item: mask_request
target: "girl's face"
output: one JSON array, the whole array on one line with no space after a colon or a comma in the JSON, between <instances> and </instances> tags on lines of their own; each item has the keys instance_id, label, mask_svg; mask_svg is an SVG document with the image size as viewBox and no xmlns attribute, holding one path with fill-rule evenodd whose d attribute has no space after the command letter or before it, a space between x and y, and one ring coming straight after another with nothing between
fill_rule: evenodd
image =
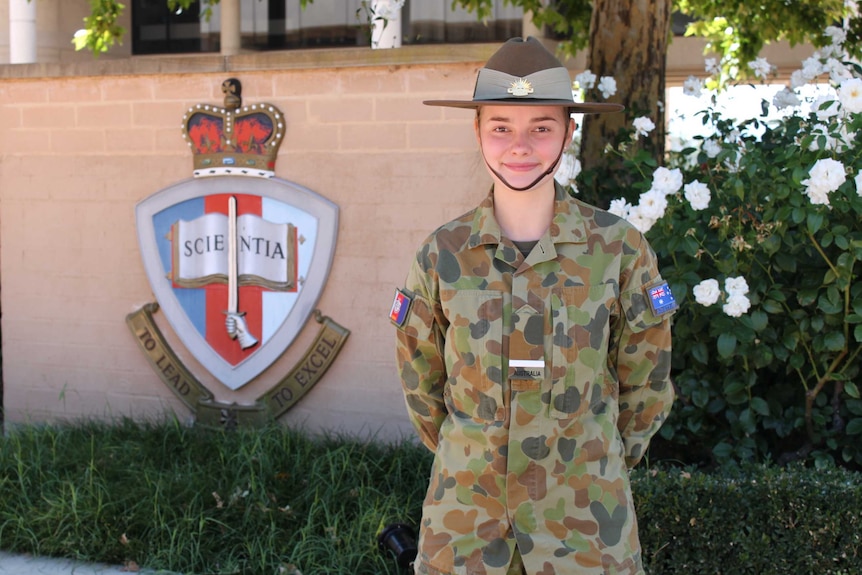
<instances>
[{"instance_id":1,"label":"girl's face","mask_svg":"<svg viewBox=\"0 0 862 575\"><path fill-rule=\"evenodd\" d=\"M563 106L525 106L487 105L481 107L475 125L476 133L483 156L494 177L507 187L516 188L527 186L553 167L564 145L569 143L574 129L574 123ZM549 178L553 178L553 172L538 182L543 183Z\"/></svg>"}]
</instances>

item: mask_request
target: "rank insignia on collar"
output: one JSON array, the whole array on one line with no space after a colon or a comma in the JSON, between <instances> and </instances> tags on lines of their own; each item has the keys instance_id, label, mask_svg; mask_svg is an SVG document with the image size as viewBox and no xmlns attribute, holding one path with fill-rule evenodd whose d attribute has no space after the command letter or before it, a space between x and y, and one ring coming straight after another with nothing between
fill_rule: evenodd
<instances>
[{"instance_id":1,"label":"rank insignia on collar","mask_svg":"<svg viewBox=\"0 0 862 575\"><path fill-rule=\"evenodd\" d=\"M401 327L405 323L408 313L412 298L400 289L396 289L395 296L390 313L390 319L396 326Z\"/></svg>"},{"instance_id":2,"label":"rank insignia on collar","mask_svg":"<svg viewBox=\"0 0 862 575\"><path fill-rule=\"evenodd\" d=\"M649 303L654 315L659 316L669 313L677 309L678 305L666 281L650 287L646 288Z\"/></svg>"}]
</instances>

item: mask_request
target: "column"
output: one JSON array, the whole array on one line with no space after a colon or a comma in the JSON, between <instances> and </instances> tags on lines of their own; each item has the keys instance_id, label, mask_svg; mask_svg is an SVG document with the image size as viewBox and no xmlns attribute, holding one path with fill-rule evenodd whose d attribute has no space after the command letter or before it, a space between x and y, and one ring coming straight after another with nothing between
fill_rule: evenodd
<instances>
[{"instance_id":1,"label":"column","mask_svg":"<svg viewBox=\"0 0 862 575\"><path fill-rule=\"evenodd\" d=\"M401 11L404 4L404 0L372 0L371 4L373 16L372 25L372 48L395 48L400 47L402 42L401 19Z\"/></svg>"},{"instance_id":2,"label":"column","mask_svg":"<svg viewBox=\"0 0 862 575\"><path fill-rule=\"evenodd\" d=\"M241 37L241 23L240 0L220 0L221 14L221 19L220 42L222 55L234 55L240 53Z\"/></svg>"},{"instance_id":3,"label":"column","mask_svg":"<svg viewBox=\"0 0 862 575\"><path fill-rule=\"evenodd\" d=\"M9 43L10 63L35 63L37 58L36 11L36 0L9 0Z\"/></svg>"}]
</instances>

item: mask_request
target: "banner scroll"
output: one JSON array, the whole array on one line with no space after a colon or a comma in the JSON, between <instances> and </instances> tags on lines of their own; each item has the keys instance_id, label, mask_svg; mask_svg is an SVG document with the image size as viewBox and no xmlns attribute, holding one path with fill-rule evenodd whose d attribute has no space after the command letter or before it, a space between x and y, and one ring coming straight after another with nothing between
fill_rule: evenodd
<instances>
[{"instance_id":1,"label":"banner scroll","mask_svg":"<svg viewBox=\"0 0 862 575\"><path fill-rule=\"evenodd\" d=\"M214 395L193 376L170 347L153 319L153 315L158 309L158 303L148 303L126 317L126 322L146 356L151 366L160 378L195 415L197 424L229 428L243 426L260 426L279 418L301 399L327 371L337 356L351 332L317 310L313 310L315 319L321 326L314 340L300 361L272 388L250 405L213 401Z\"/></svg>"}]
</instances>

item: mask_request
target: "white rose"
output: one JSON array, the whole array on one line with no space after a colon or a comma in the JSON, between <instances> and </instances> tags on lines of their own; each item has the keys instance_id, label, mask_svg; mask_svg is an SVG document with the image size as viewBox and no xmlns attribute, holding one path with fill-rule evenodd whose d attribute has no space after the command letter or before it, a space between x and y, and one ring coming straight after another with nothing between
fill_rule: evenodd
<instances>
[{"instance_id":1,"label":"white rose","mask_svg":"<svg viewBox=\"0 0 862 575\"><path fill-rule=\"evenodd\" d=\"M694 210L698 211L708 208L711 197L710 190L706 184L696 180L689 183L684 186L684 196Z\"/></svg>"},{"instance_id":2,"label":"white rose","mask_svg":"<svg viewBox=\"0 0 862 575\"><path fill-rule=\"evenodd\" d=\"M702 148L709 158L714 158L718 156L722 149L720 143L716 140L711 138L704 141L702 145Z\"/></svg>"},{"instance_id":3,"label":"white rose","mask_svg":"<svg viewBox=\"0 0 862 575\"><path fill-rule=\"evenodd\" d=\"M842 162L829 158L825 158L817 161L811 169L809 173L809 178L800 182L807 187L805 192L809 197L813 204L822 204L829 205L828 193L837 190L846 180L846 169Z\"/></svg>"},{"instance_id":4,"label":"white rose","mask_svg":"<svg viewBox=\"0 0 862 575\"><path fill-rule=\"evenodd\" d=\"M806 78L802 70L797 70L792 72L790 78L790 89L794 90L800 88L808 83L808 78Z\"/></svg>"},{"instance_id":5,"label":"white rose","mask_svg":"<svg viewBox=\"0 0 862 575\"><path fill-rule=\"evenodd\" d=\"M655 128L655 124L650 118L646 117L639 117L633 120L633 126L636 132L636 135L645 137Z\"/></svg>"},{"instance_id":6,"label":"white rose","mask_svg":"<svg viewBox=\"0 0 862 575\"><path fill-rule=\"evenodd\" d=\"M596 75L592 73L589 69L588 69L583 72L575 76L575 81L582 90L587 90L592 89L595 84L596 79Z\"/></svg>"},{"instance_id":7,"label":"white rose","mask_svg":"<svg viewBox=\"0 0 862 575\"><path fill-rule=\"evenodd\" d=\"M629 223L633 225L636 229L642 233L648 232L654 224L656 220L645 216L639 206L633 206L629 211L628 217L626 218Z\"/></svg>"},{"instance_id":8,"label":"white rose","mask_svg":"<svg viewBox=\"0 0 862 575\"><path fill-rule=\"evenodd\" d=\"M662 191L654 189L649 190L640 195L638 206L642 215L647 218L654 220L660 219L664 214L667 207L667 203L666 194Z\"/></svg>"},{"instance_id":9,"label":"white rose","mask_svg":"<svg viewBox=\"0 0 862 575\"><path fill-rule=\"evenodd\" d=\"M825 71L823 66L816 54L803 61L802 75L808 80L812 80Z\"/></svg>"},{"instance_id":10,"label":"white rose","mask_svg":"<svg viewBox=\"0 0 862 575\"><path fill-rule=\"evenodd\" d=\"M628 219L629 213L632 206L623 198L618 198L611 201L608 210L611 213L623 219Z\"/></svg>"},{"instance_id":11,"label":"white rose","mask_svg":"<svg viewBox=\"0 0 862 575\"><path fill-rule=\"evenodd\" d=\"M602 97L606 99L612 96L616 93L617 87L615 79L612 77L605 76L601 77L597 86L602 95Z\"/></svg>"},{"instance_id":12,"label":"white rose","mask_svg":"<svg viewBox=\"0 0 862 575\"><path fill-rule=\"evenodd\" d=\"M852 74L850 71L842 62L835 58L829 58L824 66L830 75L830 80L834 83L838 84L847 79L851 78Z\"/></svg>"},{"instance_id":13,"label":"white rose","mask_svg":"<svg viewBox=\"0 0 862 575\"><path fill-rule=\"evenodd\" d=\"M579 160L574 154L568 153L563 153L558 169L555 175L555 180L565 187L573 187L577 193L576 182L576 178L580 173L582 168Z\"/></svg>"},{"instance_id":14,"label":"white rose","mask_svg":"<svg viewBox=\"0 0 862 575\"><path fill-rule=\"evenodd\" d=\"M729 297L727 301L722 307L723 312L730 317L739 317L746 313L750 307L750 301L745 295L735 294Z\"/></svg>"},{"instance_id":15,"label":"white rose","mask_svg":"<svg viewBox=\"0 0 862 575\"><path fill-rule=\"evenodd\" d=\"M677 192L683 186L683 176L679 168L669 169L664 167L660 167L654 170L652 184L651 188L668 194Z\"/></svg>"},{"instance_id":16,"label":"white rose","mask_svg":"<svg viewBox=\"0 0 862 575\"><path fill-rule=\"evenodd\" d=\"M824 205L829 206L830 204L829 195L828 197L829 191L824 188L815 185L815 186L807 186L804 192L809 198L812 204L817 205ZM808 181L806 180L801 183L805 183Z\"/></svg>"},{"instance_id":17,"label":"white rose","mask_svg":"<svg viewBox=\"0 0 862 575\"><path fill-rule=\"evenodd\" d=\"M713 75L720 73L720 67L716 58L706 58L704 61L705 66L705 70L708 74Z\"/></svg>"},{"instance_id":18,"label":"white rose","mask_svg":"<svg viewBox=\"0 0 862 575\"><path fill-rule=\"evenodd\" d=\"M683 91L684 95L692 96L696 98L700 98L702 94L702 84L701 80L694 76L690 76L683 82Z\"/></svg>"},{"instance_id":19,"label":"white rose","mask_svg":"<svg viewBox=\"0 0 862 575\"><path fill-rule=\"evenodd\" d=\"M801 102L794 92L786 87L784 89L776 93L773 99L773 105L775 105L777 109L781 110L785 108L799 106Z\"/></svg>"},{"instance_id":20,"label":"white rose","mask_svg":"<svg viewBox=\"0 0 862 575\"><path fill-rule=\"evenodd\" d=\"M756 77L764 79L771 73L772 67L765 58L759 57L754 60L748 63L748 67L752 69Z\"/></svg>"},{"instance_id":21,"label":"white rose","mask_svg":"<svg viewBox=\"0 0 862 575\"><path fill-rule=\"evenodd\" d=\"M712 305L718 301L720 295L719 282L715 279L707 279L702 281L693 288L693 292L696 302L702 305L707 306Z\"/></svg>"},{"instance_id":22,"label":"white rose","mask_svg":"<svg viewBox=\"0 0 862 575\"><path fill-rule=\"evenodd\" d=\"M857 196L858 194L861 198L862 196L862 172L860 172L855 176L854 181L857 192Z\"/></svg>"},{"instance_id":23,"label":"white rose","mask_svg":"<svg viewBox=\"0 0 862 575\"><path fill-rule=\"evenodd\" d=\"M836 26L827 26L824 31L826 35L830 37L832 45L839 46L843 44L846 40L847 35L845 30Z\"/></svg>"},{"instance_id":24,"label":"white rose","mask_svg":"<svg viewBox=\"0 0 862 575\"><path fill-rule=\"evenodd\" d=\"M812 126L810 130L811 134L818 137L813 138L809 146L809 151L828 150L834 150L837 146L836 139L830 131L828 125L821 123L817 123Z\"/></svg>"},{"instance_id":25,"label":"white rose","mask_svg":"<svg viewBox=\"0 0 862 575\"><path fill-rule=\"evenodd\" d=\"M838 97L840 102L844 109L852 113L857 113L862 112L862 79L857 78L853 78L842 82L838 90Z\"/></svg>"},{"instance_id":26,"label":"white rose","mask_svg":"<svg viewBox=\"0 0 862 575\"><path fill-rule=\"evenodd\" d=\"M729 277L725 279L724 287L729 296L740 295L746 295L749 291L749 287L745 278L741 276Z\"/></svg>"},{"instance_id":27,"label":"white rose","mask_svg":"<svg viewBox=\"0 0 862 575\"><path fill-rule=\"evenodd\" d=\"M824 95L816 99L812 105L812 110L820 121L827 121L831 118L839 113L839 104L836 96L830 95Z\"/></svg>"}]
</instances>

